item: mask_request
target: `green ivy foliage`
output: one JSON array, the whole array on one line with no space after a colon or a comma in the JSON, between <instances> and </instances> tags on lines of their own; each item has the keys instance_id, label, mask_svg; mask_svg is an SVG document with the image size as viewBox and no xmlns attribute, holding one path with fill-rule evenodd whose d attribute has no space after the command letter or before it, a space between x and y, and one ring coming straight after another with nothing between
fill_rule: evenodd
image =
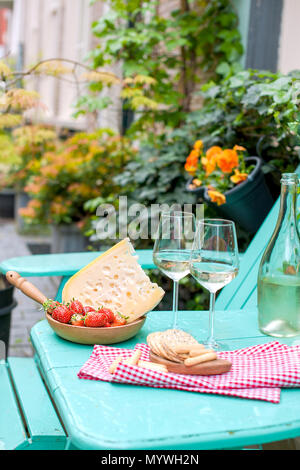
<instances>
[{"instance_id":1,"label":"green ivy foliage","mask_svg":"<svg viewBox=\"0 0 300 470\"><path fill-rule=\"evenodd\" d=\"M136 160L129 163L122 174L117 176L118 183L122 186L129 185L136 187L130 195L144 203L187 201L190 195L184 190L188 177L184 171L184 163L196 140L203 140L205 148L215 145L232 147L236 144L244 146L250 155L260 155L265 161L264 171L274 173L275 182L280 178L280 173L294 171L299 162L299 113L300 73L294 72L285 76L280 74L251 70L245 70L224 79L220 82L211 81L202 88L204 104L200 110L188 114L184 125L170 133L163 134L156 141L156 145L142 147Z\"/></svg>"},{"instance_id":2,"label":"green ivy foliage","mask_svg":"<svg viewBox=\"0 0 300 470\"><path fill-rule=\"evenodd\" d=\"M148 86L144 96L157 103L158 108L145 111L141 109L136 113L137 119L130 130L134 133L156 128L158 123L173 128L182 123L186 112L190 112L191 98L197 83L202 80L201 73L216 80L226 73L231 73L240 68L239 60L243 52L238 26L238 19L230 0L182 0L178 9L171 12L170 17L164 17L159 14L159 1L151 0L110 0L110 11L93 23L93 33L100 41L88 56L95 68L120 63L125 78L138 75L152 77L156 79ZM109 103L95 98L94 106L89 102L89 107L101 109ZM103 89L103 83L93 84L93 92ZM87 98L81 98L79 106L86 104Z\"/></svg>"}]
</instances>

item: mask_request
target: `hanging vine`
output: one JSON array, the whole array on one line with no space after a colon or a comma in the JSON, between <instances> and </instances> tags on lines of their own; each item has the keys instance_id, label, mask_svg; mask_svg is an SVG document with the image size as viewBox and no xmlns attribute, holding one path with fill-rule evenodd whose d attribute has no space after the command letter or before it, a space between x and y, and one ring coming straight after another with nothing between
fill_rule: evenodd
<instances>
[{"instance_id":1,"label":"hanging vine","mask_svg":"<svg viewBox=\"0 0 300 470\"><path fill-rule=\"evenodd\" d=\"M239 60L243 52L238 27L238 17L230 0L179 0L177 9L171 12L169 16L164 16L160 13L161 2L153 0L110 0L110 11L93 23L93 33L100 41L89 55L95 68L121 63L127 86L122 90L121 97L126 100L127 106L137 111L138 118L134 124L132 130L145 130L162 124L168 127L178 127L183 121L185 114L191 110L193 97L199 83L211 78L216 79L229 75L239 69ZM150 77L139 84L138 76ZM97 93L97 83L93 83L92 90Z\"/></svg>"}]
</instances>

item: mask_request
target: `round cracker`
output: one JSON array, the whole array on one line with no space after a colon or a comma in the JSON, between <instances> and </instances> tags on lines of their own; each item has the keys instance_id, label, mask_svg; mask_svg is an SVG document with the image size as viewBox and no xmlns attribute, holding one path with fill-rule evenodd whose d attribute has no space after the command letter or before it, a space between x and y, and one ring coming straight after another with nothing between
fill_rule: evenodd
<instances>
[{"instance_id":1,"label":"round cracker","mask_svg":"<svg viewBox=\"0 0 300 470\"><path fill-rule=\"evenodd\" d=\"M169 329L162 332L156 332L150 333L147 337L147 342L150 348L153 353L159 356L178 363L183 362L188 356L188 354L178 354L174 349L175 345L181 344L196 345L200 343L196 340L193 336L186 332L182 330L174 329Z\"/></svg>"},{"instance_id":2,"label":"round cracker","mask_svg":"<svg viewBox=\"0 0 300 470\"><path fill-rule=\"evenodd\" d=\"M159 339L161 332L154 332L147 337L147 341L150 348L154 353L155 354L159 356L164 357L164 354L161 347Z\"/></svg>"},{"instance_id":3,"label":"round cracker","mask_svg":"<svg viewBox=\"0 0 300 470\"><path fill-rule=\"evenodd\" d=\"M163 332L162 340L163 340L166 350L167 348L169 358L176 362L182 362L186 358L186 354L178 354L174 349L175 346L179 344L187 344L191 345L200 344L190 334L185 332L181 330L174 329L170 329Z\"/></svg>"}]
</instances>

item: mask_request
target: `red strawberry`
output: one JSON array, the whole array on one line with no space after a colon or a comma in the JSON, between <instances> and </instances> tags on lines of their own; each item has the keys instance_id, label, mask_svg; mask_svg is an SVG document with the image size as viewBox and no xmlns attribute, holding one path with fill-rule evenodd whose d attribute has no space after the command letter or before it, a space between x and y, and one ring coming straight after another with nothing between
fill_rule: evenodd
<instances>
[{"instance_id":1,"label":"red strawberry","mask_svg":"<svg viewBox=\"0 0 300 470\"><path fill-rule=\"evenodd\" d=\"M84 315L88 313L89 312L95 311L95 309L93 307L89 306L84 306L83 309L83 313Z\"/></svg>"},{"instance_id":2,"label":"red strawberry","mask_svg":"<svg viewBox=\"0 0 300 470\"><path fill-rule=\"evenodd\" d=\"M72 313L68 308L66 305L60 304L62 305L58 305L53 311L52 314L52 318L60 322L65 323L69 323L70 319L71 319Z\"/></svg>"},{"instance_id":3,"label":"red strawberry","mask_svg":"<svg viewBox=\"0 0 300 470\"><path fill-rule=\"evenodd\" d=\"M102 307L98 309L98 312L104 313L107 317L107 321L108 323L112 323L114 320L114 314L111 310L107 308Z\"/></svg>"},{"instance_id":4,"label":"red strawberry","mask_svg":"<svg viewBox=\"0 0 300 470\"><path fill-rule=\"evenodd\" d=\"M100 327L104 326L107 322L107 318L106 314L100 312L92 311L93 312L88 312L85 317L84 322L85 326L90 327Z\"/></svg>"},{"instance_id":5,"label":"red strawberry","mask_svg":"<svg viewBox=\"0 0 300 470\"><path fill-rule=\"evenodd\" d=\"M84 316L80 314L73 314L70 320L70 323L75 326L84 326Z\"/></svg>"},{"instance_id":6,"label":"red strawberry","mask_svg":"<svg viewBox=\"0 0 300 470\"><path fill-rule=\"evenodd\" d=\"M114 322L113 320L112 326L122 326L126 324L126 320L125 317L119 314L114 314Z\"/></svg>"},{"instance_id":7,"label":"red strawberry","mask_svg":"<svg viewBox=\"0 0 300 470\"><path fill-rule=\"evenodd\" d=\"M105 324L104 327L111 327L112 325L112 323L109 323L109 322Z\"/></svg>"},{"instance_id":8,"label":"red strawberry","mask_svg":"<svg viewBox=\"0 0 300 470\"><path fill-rule=\"evenodd\" d=\"M53 310L60 304L58 301L54 301L50 299L48 299L43 305L44 310L50 315L52 315Z\"/></svg>"},{"instance_id":9,"label":"red strawberry","mask_svg":"<svg viewBox=\"0 0 300 470\"><path fill-rule=\"evenodd\" d=\"M69 306L69 310L72 311L73 314L80 314L84 313L83 310L83 306L81 302L77 300L73 300L70 304Z\"/></svg>"}]
</instances>

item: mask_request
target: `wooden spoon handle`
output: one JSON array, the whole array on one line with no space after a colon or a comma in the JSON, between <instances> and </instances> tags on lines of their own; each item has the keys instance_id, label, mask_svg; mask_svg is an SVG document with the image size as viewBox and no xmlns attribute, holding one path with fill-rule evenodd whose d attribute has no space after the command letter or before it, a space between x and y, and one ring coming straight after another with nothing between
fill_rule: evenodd
<instances>
[{"instance_id":1,"label":"wooden spoon handle","mask_svg":"<svg viewBox=\"0 0 300 470\"><path fill-rule=\"evenodd\" d=\"M10 283L16 287L27 296L39 303L42 304L47 301L47 297L36 287L30 282L26 279L20 276L17 272L13 271L9 271L6 273L6 277L9 282Z\"/></svg>"}]
</instances>

